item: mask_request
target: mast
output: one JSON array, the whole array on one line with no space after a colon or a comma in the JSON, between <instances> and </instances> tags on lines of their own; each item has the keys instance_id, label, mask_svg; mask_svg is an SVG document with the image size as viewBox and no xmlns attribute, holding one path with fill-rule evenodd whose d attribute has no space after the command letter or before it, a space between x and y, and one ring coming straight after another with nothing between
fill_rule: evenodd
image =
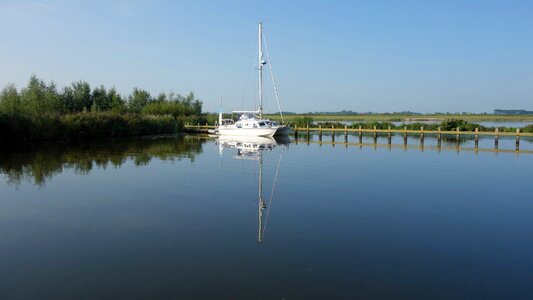
<instances>
[{"instance_id":1,"label":"mast","mask_svg":"<svg viewBox=\"0 0 533 300\"><path fill-rule=\"evenodd\" d=\"M262 26L262 22L259 22L258 27L258 60L259 82L259 117L262 118L263 108L263 67L266 62L263 60L262 39L263 41L262 34L263 27Z\"/></svg>"}]
</instances>

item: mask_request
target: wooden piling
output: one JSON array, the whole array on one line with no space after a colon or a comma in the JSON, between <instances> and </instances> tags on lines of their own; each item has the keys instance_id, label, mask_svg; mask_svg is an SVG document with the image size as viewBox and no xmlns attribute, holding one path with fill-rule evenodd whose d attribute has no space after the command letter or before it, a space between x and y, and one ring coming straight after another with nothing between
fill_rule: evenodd
<instances>
[{"instance_id":1,"label":"wooden piling","mask_svg":"<svg viewBox=\"0 0 533 300\"><path fill-rule=\"evenodd\" d=\"M425 127L421 126L420 135L420 144L423 148L424 142L424 128Z\"/></svg>"},{"instance_id":2,"label":"wooden piling","mask_svg":"<svg viewBox=\"0 0 533 300\"><path fill-rule=\"evenodd\" d=\"M477 150L479 147L479 130L476 126L475 131L475 143L474 148Z\"/></svg>"},{"instance_id":3,"label":"wooden piling","mask_svg":"<svg viewBox=\"0 0 533 300\"><path fill-rule=\"evenodd\" d=\"M332 125L332 142L334 146L335 140L335 132L334 125Z\"/></svg>"},{"instance_id":4,"label":"wooden piling","mask_svg":"<svg viewBox=\"0 0 533 300\"><path fill-rule=\"evenodd\" d=\"M458 126L456 129L456 148L457 152L459 152L460 146L460 129Z\"/></svg>"},{"instance_id":5,"label":"wooden piling","mask_svg":"<svg viewBox=\"0 0 533 300\"><path fill-rule=\"evenodd\" d=\"M391 128L389 125L388 130L388 145L391 145L392 143L392 137Z\"/></svg>"},{"instance_id":6,"label":"wooden piling","mask_svg":"<svg viewBox=\"0 0 533 300\"><path fill-rule=\"evenodd\" d=\"M322 127L323 126L319 125L319 140L321 143L322 139Z\"/></svg>"},{"instance_id":7,"label":"wooden piling","mask_svg":"<svg viewBox=\"0 0 533 300\"><path fill-rule=\"evenodd\" d=\"M362 132L362 128L360 124L359 126L359 130L358 135L360 145L362 142L362 135L363 137Z\"/></svg>"},{"instance_id":8,"label":"wooden piling","mask_svg":"<svg viewBox=\"0 0 533 300\"><path fill-rule=\"evenodd\" d=\"M518 151L519 151L520 137L520 130L518 127L516 130L516 137L515 150Z\"/></svg>"},{"instance_id":9,"label":"wooden piling","mask_svg":"<svg viewBox=\"0 0 533 300\"><path fill-rule=\"evenodd\" d=\"M345 124L344 129L345 129L344 134L344 138L346 144L348 141L348 134L347 127Z\"/></svg>"},{"instance_id":10,"label":"wooden piling","mask_svg":"<svg viewBox=\"0 0 533 300\"><path fill-rule=\"evenodd\" d=\"M373 135L374 145L378 144L377 143L377 135L376 126L374 126L374 131Z\"/></svg>"},{"instance_id":11,"label":"wooden piling","mask_svg":"<svg viewBox=\"0 0 533 300\"><path fill-rule=\"evenodd\" d=\"M298 128L296 125L294 128L294 134L296 141L298 138Z\"/></svg>"},{"instance_id":12,"label":"wooden piling","mask_svg":"<svg viewBox=\"0 0 533 300\"><path fill-rule=\"evenodd\" d=\"M407 128L405 125L404 130L404 146L406 146L408 141L407 134Z\"/></svg>"},{"instance_id":13,"label":"wooden piling","mask_svg":"<svg viewBox=\"0 0 533 300\"><path fill-rule=\"evenodd\" d=\"M442 135L441 132L441 127L438 127L437 140L437 148L439 148L440 150L441 146Z\"/></svg>"},{"instance_id":14,"label":"wooden piling","mask_svg":"<svg viewBox=\"0 0 533 300\"><path fill-rule=\"evenodd\" d=\"M495 136L494 149L497 150L498 150L499 144L499 130L496 126L495 131Z\"/></svg>"}]
</instances>

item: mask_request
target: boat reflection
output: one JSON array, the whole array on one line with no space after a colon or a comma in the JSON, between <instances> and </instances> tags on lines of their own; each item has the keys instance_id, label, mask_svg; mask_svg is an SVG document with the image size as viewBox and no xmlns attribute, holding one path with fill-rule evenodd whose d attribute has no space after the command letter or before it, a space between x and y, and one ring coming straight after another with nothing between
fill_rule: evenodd
<instances>
[{"instance_id":1,"label":"boat reflection","mask_svg":"<svg viewBox=\"0 0 533 300\"><path fill-rule=\"evenodd\" d=\"M263 151L270 151L277 147L287 147L290 142L290 138L286 137L264 137L230 136L219 136L217 139L217 143L219 147L220 155L222 155L224 149L237 149L237 154L233 156L234 159L258 161L259 166L258 185L258 242L262 244L267 223L271 205L276 185L283 152L281 150L280 153L273 183L268 202L268 208L264 197L263 188ZM267 208L266 215L263 211Z\"/></svg>"}]
</instances>

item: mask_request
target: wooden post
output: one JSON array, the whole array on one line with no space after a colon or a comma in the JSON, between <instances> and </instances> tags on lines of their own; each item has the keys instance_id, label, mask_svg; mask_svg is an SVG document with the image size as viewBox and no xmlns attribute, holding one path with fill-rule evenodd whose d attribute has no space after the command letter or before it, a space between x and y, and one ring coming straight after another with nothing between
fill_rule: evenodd
<instances>
[{"instance_id":1,"label":"wooden post","mask_svg":"<svg viewBox=\"0 0 533 300\"><path fill-rule=\"evenodd\" d=\"M475 131L475 149L476 151L479 147L479 130L476 126Z\"/></svg>"},{"instance_id":2,"label":"wooden post","mask_svg":"<svg viewBox=\"0 0 533 300\"><path fill-rule=\"evenodd\" d=\"M374 134L373 132L374 138L374 144L377 144L377 135L376 126L374 126Z\"/></svg>"},{"instance_id":3,"label":"wooden post","mask_svg":"<svg viewBox=\"0 0 533 300\"><path fill-rule=\"evenodd\" d=\"M495 141L494 146L495 150L498 150L499 138L499 130L496 126L495 131Z\"/></svg>"},{"instance_id":4,"label":"wooden post","mask_svg":"<svg viewBox=\"0 0 533 300\"><path fill-rule=\"evenodd\" d=\"M388 145L391 145L392 141L391 127L389 125L388 130Z\"/></svg>"},{"instance_id":5,"label":"wooden post","mask_svg":"<svg viewBox=\"0 0 533 300\"><path fill-rule=\"evenodd\" d=\"M441 127L438 127L437 142L437 146L440 150L441 146Z\"/></svg>"},{"instance_id":6,"label":"wooden post","mask_svg":"<svg viewBox=\"0 0 533 300\"><path fill-rule=\"evenodd\" d=\"M310 136L309 131L309 124L307 124L306 127L307 128L306 135L307 140L309 140Z\"/></svg>"},{"instance_id":7,"label":"wooden post","mask_svg":"<svg viewBox=\"0 0 533 300\"><path fill-rule=\"evenodd\" d=\"M321 143L322 139L322 127L323 126L319 125L319 140Z\"/></svg>"},{"instance_id":8,"label":"wooden post","mask_svg":"<svg viewBox=\"0 0 533 300\"><path fill-rule=\"evenodd\" d=\"M348 136L347 125L345 125L344 130L345 128L344 134L344 138L346 144L348 141Z\"/></svg>"},{"instance_id":9,"label":"wooden post","mask_svg":"<svg viewBox=\"0 0 533 300\"><path fill-rule=\"evenodd\" d=\"M420 139L420 144L423 148L424 142L424 128L425 127L421 126Z\"/></svg>"},{"instance_id":10,"label":"wooden post","mask_svg":"<svg viewBox=\"0 0 533 300\"><path fill-rule=\"evenodd\" d=\"M358 133L359 137L358 135L359 139L359 143L362 144L362 129L360 124L359 126L359 131Z\"/></svg>"},{"instance_id":11,"label":"wooden post","mask_svg":"<svg viewBox=\"0 0 533 300\"><path fill-rule=\"evenodd\" d=\"M407 134L407 128L408 127L404 126L404 146L406 146L408 141Z\"/></svg>"},{"instance_id":12,"label":"wooden post","mask_svg":"<svg viewBox=\"0 0 533 300\"><path fill-rule=\"evenodd\" d=\"M334 145L335 141L335 132L334 125L332 125L332 142Z\"/></svg>"},{"instance_id":13,"label":"wooden post","mask_svg":"<svg viewBox=\"0 0 533 300\"><path fill-rule=\"evenodd\" d=\"M456 135L456 150L458 154L460 147L460 136L459 132L460 130L458 126L456 129L457 134Z\"/></svg>"},{"instance_id":14,"label":"wooden post","mask_svg":"<svg viewBox=\"0 0 533 300\"><path fill-rule=\"evenodd\" d=\"M519 151L520 135L520 130L518 127L516 130L516 143L515 150L518 151Z\"/></svg>"},{"instance_id":15,"label":"wooden post","mask_svg":"<svg viewBox=\"0 0 533 300\"><path fill-rule=\"evenodd\" d=\"M294 134L296 141L298 138L298 128L296 125L294 128Z\"/></svg>"}]
</instances>

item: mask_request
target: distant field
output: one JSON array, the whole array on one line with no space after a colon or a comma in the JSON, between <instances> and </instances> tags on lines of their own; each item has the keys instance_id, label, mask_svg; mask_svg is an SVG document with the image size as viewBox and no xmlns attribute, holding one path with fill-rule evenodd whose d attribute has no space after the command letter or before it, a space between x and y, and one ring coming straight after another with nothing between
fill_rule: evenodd
<instances>
[{"instance_id":1,"label":"distant field","mask_svg":"<svg viewBox=\"0 0 533 300\"><path fill-rule=\"evenodd\" d=\"M433 115L344 115L309 115L315 121L392 121L418 121L437 120L458 119L471 122L474 121L533 121L533 115ZM283 119L289 121L295 118L306 116L305 114L298 114L296 115L285 115ZM272 114L267 116L275 120L279 120L281 116Z\"/></svg>"}]
</instances>

